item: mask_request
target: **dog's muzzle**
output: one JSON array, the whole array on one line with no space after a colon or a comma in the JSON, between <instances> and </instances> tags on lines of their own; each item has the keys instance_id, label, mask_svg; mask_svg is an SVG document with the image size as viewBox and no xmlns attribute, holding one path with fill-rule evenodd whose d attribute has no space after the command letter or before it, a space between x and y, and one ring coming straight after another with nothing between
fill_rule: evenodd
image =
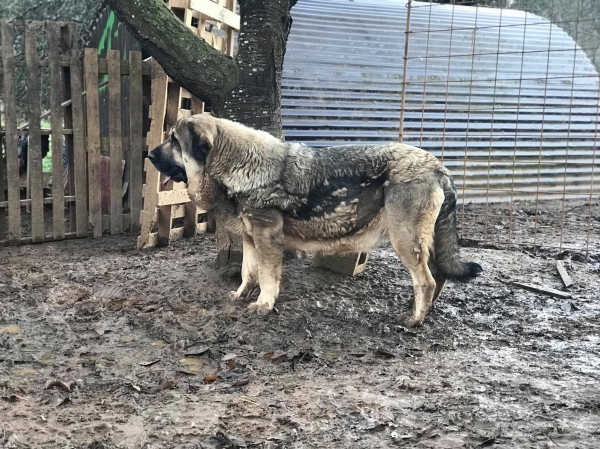
<instances>
[{"instance_id":1,"label":"dog's muzzle","mask_svg":"<svg viewBox=\"0 0 600 449\"><path fill-rule=\"evenodd\" d=\"M187 176L185 171L178 166L170 163L164 160L160 157L160 153L157 153L155 149L148 154L148 158L158 171L166 176L163 182L164 186L170 181L187 183L188 181Z\"/></svg>"}]
</instances>

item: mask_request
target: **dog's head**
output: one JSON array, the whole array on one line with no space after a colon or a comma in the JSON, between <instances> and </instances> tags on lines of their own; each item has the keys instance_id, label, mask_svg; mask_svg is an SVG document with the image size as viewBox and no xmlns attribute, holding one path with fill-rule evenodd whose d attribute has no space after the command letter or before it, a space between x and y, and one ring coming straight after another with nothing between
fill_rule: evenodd
<instances>
[{"instance_id":1,"label":"dog's head","mask_svg":"<svg viewBox=\"0 0 600 449\"><path fill-rule=\"evenodd\" d=\"M184 182L188 184L188 191L192 194L197 193L202 183L207 159L213 147L217 129L215 119L205 113L178 120L169 132L167 139L149 153L148 157L158 171L165 175L165 184L170 180L177 182Z\"/></svg>"}]
</instances>

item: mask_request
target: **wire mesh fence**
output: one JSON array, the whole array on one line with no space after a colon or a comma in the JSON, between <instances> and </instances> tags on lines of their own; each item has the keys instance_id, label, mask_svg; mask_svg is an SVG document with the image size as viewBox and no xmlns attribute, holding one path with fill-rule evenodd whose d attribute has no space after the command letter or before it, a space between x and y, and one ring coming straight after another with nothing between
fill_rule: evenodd
<instances>
[{"instance_id":1,"label":"wire mesh fence","mask_svg":"<svg viewBox=\"0 0 600 449\"><path fill-rule=\"evenodd\" d=\"M454 175L461 200L459 215L462 241L479 246L515 246L532 250L571 251L586 255L600 252L600 186L597 179L600 161L597 156L598 120L600 110L597 55L600 44L600 20L591 16L592 4L586 0L520 0L491 1L493 7L479 6L484 1L456 2L446 4L408 1L407 6L401 95L400 140L427 149L442 159Z\"/></svg>"}]
</instances>

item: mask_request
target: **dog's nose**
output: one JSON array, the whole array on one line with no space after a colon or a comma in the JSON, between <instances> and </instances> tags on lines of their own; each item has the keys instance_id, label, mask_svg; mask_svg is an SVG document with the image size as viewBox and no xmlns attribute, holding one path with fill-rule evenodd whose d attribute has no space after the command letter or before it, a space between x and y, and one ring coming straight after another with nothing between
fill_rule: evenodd
<instances>
[{"instance_id":1,"label":"dog's nose","mask_svg":"<svg viewBox=\"0 0 600 449\"><path fill-rule=\"evenodd\" d=\"M154 151L152 151L148 154L148 158L152 164L153 163L154 163L156 159L156 155Z\"/></svg>"}]
</instances>

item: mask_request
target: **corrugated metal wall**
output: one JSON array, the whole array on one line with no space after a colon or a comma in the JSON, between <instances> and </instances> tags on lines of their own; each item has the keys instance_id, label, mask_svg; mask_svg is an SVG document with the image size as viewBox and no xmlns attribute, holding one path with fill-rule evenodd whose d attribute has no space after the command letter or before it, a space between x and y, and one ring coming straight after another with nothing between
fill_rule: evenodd
<instances>
[{"instance_id":1,"label":"corrugated metal wall","mask_svg":"<svg viewBox=\"0 0 600 449\"><path fill-rule=\"evenodd\" d=\"M599 89L597 72L585 54L566 33L543 18L520 11L465 7L414 2L411 11L404 131L404 142L427 149L443 160L453 173L459 190L466 200L476 202L520 199L576 197L589 196L592 186L592 170L599 172L600 159L594 161L599 107ZM349 143L376 143L398 140L407 8L405 0L300 0L292 11L294 21L288 43L284 67L282 94L282 113L286 139L316 146ZM600 194L600 183L596 182L595 192Z\"/></svg>"}]
</instances>

